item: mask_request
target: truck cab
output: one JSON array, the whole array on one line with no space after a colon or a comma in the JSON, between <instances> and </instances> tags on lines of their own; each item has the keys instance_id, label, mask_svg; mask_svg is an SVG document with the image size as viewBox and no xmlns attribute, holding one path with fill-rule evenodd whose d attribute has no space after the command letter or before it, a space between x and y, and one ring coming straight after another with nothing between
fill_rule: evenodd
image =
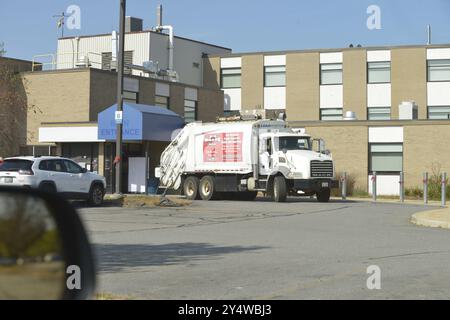
<instances>
[{"instance_id":1,"label":"truck cab","mask_svg":"<svg viewBox=\"0 0 450 320\"><path fill-rule=\"evenodd\" d=\"M307 196L317 194L318 201L328 201L330 196L330 189L338 186L338 182L334 178L334 168L331 154L324 149L324 141L318 140L319 150L315 151L313 149L314 140L308 135L304 133L298 133L290 130L285 132L274 132L263 133L260 135L259 150L259 176L266 176L266 180L269 184L273 184L276 176L283 176L286 186L286 192L279 190L283 193L300 196L303 195ZM267 189L272 190L273 186Z\"/></svg>"}]
</instances>

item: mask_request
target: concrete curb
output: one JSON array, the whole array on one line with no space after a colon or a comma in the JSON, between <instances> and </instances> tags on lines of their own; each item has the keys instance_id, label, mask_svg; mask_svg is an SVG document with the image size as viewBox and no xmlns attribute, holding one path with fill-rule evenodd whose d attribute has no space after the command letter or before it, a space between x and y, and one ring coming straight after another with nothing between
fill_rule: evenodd
<instances>
[{"instance_id":1,"label":"concrete curb","mask_svg":"<svg viewBox=\"0 0 450 320\"><path fill-rule=\"evenodd\" d=\"M421 212L412 215L411 220L412 223L421 226L437 228L441 228L450 229L450 208L446 207L441 209L429 211Z\"/></svg>"}]
</instances>

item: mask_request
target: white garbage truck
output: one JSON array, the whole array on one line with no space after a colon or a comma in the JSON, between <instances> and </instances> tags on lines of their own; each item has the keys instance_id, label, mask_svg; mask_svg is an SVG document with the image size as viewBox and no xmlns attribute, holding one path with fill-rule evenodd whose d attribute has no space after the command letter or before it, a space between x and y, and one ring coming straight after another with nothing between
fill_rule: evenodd
<instances>
[{"instance_id":1,"label":"white garbage truck","mask_svg":"<svg viewBox=\"0 0 450 320\"><path fill-rule=\"evenodd\" d=\"M277 202L284 202L288 195L303 196L315 196L319 202L329 202L331 188L338 188L338 182L335 178L334 166L331 154L324 147L323 141L313 139L302 130L290 129L283 120L258 120L225 121L213 123L203 123L197 122L186 125L178 134L161 155L160 167L156 169L157 175L160 179L160 187L180 190L189 200L200 199L207 200L218 199L253 200L260 191ZM318 144L320 148L312 148Z\"/></svg>"}]
</instances>

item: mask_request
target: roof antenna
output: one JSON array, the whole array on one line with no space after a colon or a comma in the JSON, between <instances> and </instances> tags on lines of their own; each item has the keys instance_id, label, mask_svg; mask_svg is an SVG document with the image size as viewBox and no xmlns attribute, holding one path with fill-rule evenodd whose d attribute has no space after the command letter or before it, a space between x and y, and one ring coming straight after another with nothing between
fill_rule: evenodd
<instances>
[{"instance_id":1,"label":"roof antenna","mask_svg":"<svg viewBox=\"0 0 450 320\"><path fill-rule=\"evenodd\" d=\"M427 45L431 45L431 26L429 23L427 26Z\"/></svg>"},{"instance_id":2,"label":"roof antenna","mask_svg":"<svg viewBox=\"0 0 450 320\"><path fill-rule=\"evenodd\" d=\"M60 29L61 29L61 38L65 37L64 36L64 32L65 18L67 17L65 13L63 11L61 15L53 15L53 18L59 18L57 22L57 28Z\"/></svg>"}]
</instances>

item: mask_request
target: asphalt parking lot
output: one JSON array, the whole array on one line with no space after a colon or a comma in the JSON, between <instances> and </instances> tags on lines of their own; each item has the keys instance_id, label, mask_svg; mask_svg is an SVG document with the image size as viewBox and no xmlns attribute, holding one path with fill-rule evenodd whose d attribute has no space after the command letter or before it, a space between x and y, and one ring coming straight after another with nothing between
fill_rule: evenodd
<instances>
[{"instance_id":1,"label":"asphalt parking lot","mask_svg":"<svg viewBox=\"0 0 450 320\"><path fill-rule=\"evenodd\" d=\"M159 299L432 299L450 299L450 230L417 227L409 222L411 214L431 208L423 206L364 202L342 202L318 203L314 200L293 200L280 204L260 199L253 202L218 201L214 202L195 201L191 206L179 208L146 208L134 209L112 208L79 208L95 248L99 272L98 292L114 294L134 298ZM381 290L368 290L366 268L375 264L381 268Z\"/></svg>"}]
</instances>

